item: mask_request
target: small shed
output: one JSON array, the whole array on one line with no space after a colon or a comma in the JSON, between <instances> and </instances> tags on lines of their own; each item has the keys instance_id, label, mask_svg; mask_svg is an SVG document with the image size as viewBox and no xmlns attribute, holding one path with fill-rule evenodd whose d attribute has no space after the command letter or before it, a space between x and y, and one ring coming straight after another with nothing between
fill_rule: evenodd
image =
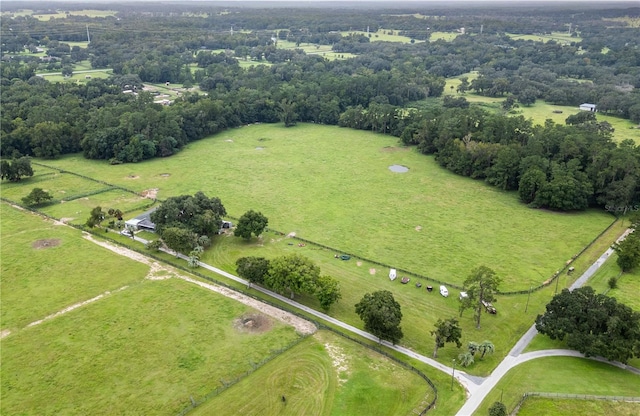
<instances>
[{"instance_id":1,"label":"small shed","mask_svg":"<svg viewBox=\"0 0 640 416\"><path fill-rule=\"evenodd\" d=\"M580 110L585 111L596 112L597 110L597 106L596 104L584 103L579 106L579 108Z\"/></svg>"},{"instance_id":2,"label":"small shed","mask_svg":"<svg viewBox=\"0 0 640 416\"><path fill-rule=\"evenodd\" d=\"M125 226L128 230L133 231L143 230L148 231L155 232L155 224L151 221L150 216L157 208L154 208L125 222Z\"/></svg>"},{"instance_id":3,"label":"small shed","mask_svg":"<svg viewBox=\"0 0 640 416\"><path fill-rule=\"evenodd\" d=\"M396 269L390 269L389 276L390 280L395 280L397 276Z\"/></svg>"}]
</instances>

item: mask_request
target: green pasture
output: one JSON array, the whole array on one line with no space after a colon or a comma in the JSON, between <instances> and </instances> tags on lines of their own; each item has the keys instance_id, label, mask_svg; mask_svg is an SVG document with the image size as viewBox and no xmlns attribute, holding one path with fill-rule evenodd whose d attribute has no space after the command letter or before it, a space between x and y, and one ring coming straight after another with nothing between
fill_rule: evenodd
<instances>
[{"instance_id":1,"label":"green pasture","mask_svg":"<svg viewBox=\"0 0 640 416\"><path fill-rule=\"evenodd\" d=\"M458 36L460 35L460 33L454 32L447 32L436 31L432 32L429 38L429 42L434 42L438 40L443 40L449 42L453 40Z\"/></svg>"},{"instance_id":2,"label":"green pasture","mask_svg":"<svg viewBox=\"0 0 640 416\"><path fill-rule=\"evenodd\" d=\"M0 203L1 219L0 223L2 239L0 250L2 260L0 264L1 330L19 331L28 324L76 303L90 299L107 291L112 291L141 281L148 272L148 267L140 263L118 256L82 238L79 231L53 222L31 213L13 208L5 203ZM47 246L33 247L40 241L48 241ZM2 350L5 351L7 340L2 340ZM6 396L3 391L3 403Z\"/></svg>"},{"instance_id":3,"label":"green pasture","mask_svg":"<svg viewBox=\"0 0 640 416\"><path fill-rule=\"evenodd\" d=\"M640 267L637 268L630 272L622 274L620 269L616 262L618 257L615 252L601 267L595 275L590 279L589 284L595 289L597 293L603 293L608 296L616 298L618 302L622 303L640 312L640 299L637 294L640 290ZM609 288L608 281L614 277L618 277L617 286L614 290Z\"/></svg>"},{"instance_id":4,"label":"green pasture","mask_svg":"<svg viewBox=\"0 0 640 416\"><path fill-rule=\"evenodd\" d=\"M18 182L9 182L3 181L0 185L0 189L3 197L15 202L21 203L21 199L29 194L33 188L41 188L50 194L54 200L66 200L76 198L77 196L102 190L108 190L109 186L70 174L60 172L33 164L34 176Z\"/></svg>"},{"instance_id":5,"label":"green pasture","mask_svg":"<svg viewBox=\"0 0 640 416\"><path fill-rule=\"evenodd\" d=\"M582 41L582 37L573 37L566 32L553 32L550 34L543 34L529 35L506 33L506 35L515 40L530 40L532 41L546 43L550 41L555 41L555 42L567 45L573 43L578 43Z\"/></svg>"},{"instance_id":6,"label":"green pasture","mask_svg":"<svg viewBox=\"0 0 640 416\"><path fill-rule=\"evenodd\" d=\"M399 147L397 138L337 127L302 124L288 129L279 124L261 124L228 130L216 136L189 144L186 149L170 158L116 166L84 159L78 154L47 163L139 191L158 187L158 199L201 191L221 198L230 215L238 217L249 209L259 209L270 219L270 226L285 233L295 232L300 236L337 249L444 281L460 284L474 267L485 263L492 267L505 279L503 290L521 290L545 281L612 221L612 217L600 211L566 214L529 209L519 202L516 194L502 192L481 182L458 176L439 167L432 158L419 154L412 149ZM405 165L411 170L404 174L390 172L389 165Z\"/></svg>"},{"instance_id":7,"label":"green pasture","mask_svg":"<svg viewBox=\"0 0 640 416\"><path fill-rule=\"evenodd\" d=\"M49 74L45 73L41 73L38 75L51 82L75 82L79 84L89 82L93 78L101 78L101 79L110 77L112 74L112 69L106 69L104 70L86 70L75 72L69 77L64 77L60 72Z\"/></svg>"},{"instance_id":8,"label":"green pasture","mask_svg":"<svg viewBox=\"0 0 640 416\"><path fill-rule=\"evenodd\" d=\"M99 206L106 212L109 208L118 209L124 212L139 211L145 211L152 201L118 189L114 189L58 204L53 204L44 206L39 210L55 218L62 219L66 222L78 225L83 225L89 217L92 209Z\"/></svg>"},{"instance_id":9,"label":"green pasture","mask_svg":"<svg viewBox=\"0 0 640 416\"><path fill-rule=\"evenodd\" d=\"M474 414L479 415L486 415L490 405L501 398L508 411L512 411L524 393L529 392L548 392L568 394L603 395L637 397L640 390L640 376L611 365L587 359L571 357L547 357L528 361L513 368L503 377L488 395Z\"/></svg>"},{"instance_id":10,"label":"green pasture","mask_svg":"<svg viewBox=\"0 0 640 416\"><path fill-rule=\"evenodd\" d=\"M431 389L420 377L375 352L327 331L321 331L264 366L249 377L206 402L189 414L200 415L224 414L265 415L393 415L408 414L414 409L418 408L423 400L430 401L433 396Z\"/></svg>"},{"instance_id":11,"label":"green pasture","mask_svg":"<svg viewBox=\"0 0 640 416\"><path fill-rule=\"evenodd\" d=\"M34 10L23 10L16 13L11 13L15 16L31 16L39 20L43 21L47 21L53 19L61 19L66 18L70 16L86 16L92 18L102 18L116 15L118 11L107 10L103 10L86 9L82 10L71 10L67 12L59 10L56 11L56 13L48 14L34 14Z\"/></svg>"},{"instance_id":12,"label":"green pasture","mask_svg":"<svg viewBox=\"0 0 640 416\"><path fill-rule=\"evenodd\" d=\"M238 328L237 319L257 311L232 300L177 279L148 281L114 293L86 306L6 338L2 342L1 413L28 415L61 414L69 415L106 414L175 414L190 403L190 397L202 397L218 387L244 376L266 358L276 355L299 338L293 328L267 318L264 332L250 332Z\"/></svg>"},{"instance_id":13,"label":"green pasture","mask_svg":"<svg viewBox=\"0 0 640 416\"><path fill-rule=\"evenodd\" d=\"M606 21L619 22L625 23L625 26L630 27L636 28L640 28L640 17L624 16L626 17L612 18L604 18L602 19Z\"/></svg>"},{"instance_id":14,"label":"green pasture","mask_svg":"<svg viewBox=\"0 0 640 416\"><path fill-rule=\"evenodd\" d=\"M575 415L601 415L634 416L640 414L640 403L636 402L573 399L530 397L524 401L517 414L519 416L552 416Z\"/></svg>"},{"instance_id":15,"label":"green pasture","mask_svg":"<svg viewBox=\"0 0 640 416\"><path fill-rule=\"evenodd\" d=\"M83 49L86 49L88 46L89 42L85 41L65 41L62 43L66 43L69 44L72 48L75 46L77 46ZM90 61L82 61L87 63ZM86 68L89 69L91 68Z\"/></svg>"},{"instance_id":16,"label":"green pasture","mask_svg":"<svg viewBox=\"0 0 640 416\"><path fill-rule=\"evenodd\" d=\"M406 43L410 43L412 38L405 36L399 35L397 30L387 29L378 29L377 31L371 30L367 34L367 31L345 31L340 33L344 37L351 35L351 34L368 36L371 42L380 41L393 42ZM414 41L417 42L422 42L420 41Z\"/></svg>"}]
</instances>

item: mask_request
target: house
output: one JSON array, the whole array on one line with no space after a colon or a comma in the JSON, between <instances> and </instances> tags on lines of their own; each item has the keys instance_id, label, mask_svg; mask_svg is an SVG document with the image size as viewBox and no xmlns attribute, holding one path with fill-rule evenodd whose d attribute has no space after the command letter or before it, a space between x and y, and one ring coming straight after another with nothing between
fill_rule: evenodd
<instances>
[{"instance_id":1,"label":"house","mask_svg":"<svg viewBox=\"0 0 640 416\"><path fill-rule=\"evenodd\" d=\"M585 111L595 112L597 111L596 106L597 108L596 104L582 103L579 107L580 110Z\"/></svg>"},{"instance_id":2,"label":"house","mask_svg":"<svg viewBox=\"0 0 640 416\"><path fill-rule=\"evenodd\" d=\"M155 232L155 224L151 221L150 216L157 208L156 207L132 219L126 221L125 224L126 229L130 231L138 231L142 230L146 231Z\"/></svg>"}]
</instances>

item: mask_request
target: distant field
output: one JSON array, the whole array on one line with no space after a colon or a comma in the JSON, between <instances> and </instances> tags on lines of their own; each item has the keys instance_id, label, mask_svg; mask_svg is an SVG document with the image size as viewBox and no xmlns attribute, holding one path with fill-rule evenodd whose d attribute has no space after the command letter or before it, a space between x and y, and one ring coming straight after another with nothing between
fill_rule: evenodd
<instances>
[{"instance_id":1,"label":"distant field","mask_svg":"<svg viewBox=\"0 0 640 416\"><path fill-rule=\"evenodd\" d=\"M248 415L353 415L359 414L374 415L394 415L409 414L413 409L420 408L420 401L430 401L432 392L423 379L374 352L327 331L321 331L272 361L238 384L206 402L189 414L198 415L241 414Z\"/></svg>"},{"instance_id":2,"label":"distant field","mask_svg":"<svg viewBox=\"0 0 640 416\"><path fill-rule=\"evenodd\" d=\"M34 11L26 9L17 12L11 13L3 12L3 14L11 14L14 16L31 16L39 20L43 21L47 21L54 18L60 19L68 17L68 15L75 16L85 16L94 18L97 17L103 17L114 16L118 13L116 11L106 10L93 10L89 9L81 10L73 10L68 12L68 14L63 11L57 11L56 13L48 14L34 14Z\"/></svg>"},{"instance_id":3,"label":"distant field","mask_svg":"<svg viewBox=\"0 0 640 416\"><path fill-rule=\"evenodd\" d=\"M460 33L454 32L442 32L434 31L436 32L432 32L430 38L429 36L429 41L434 42L438 40L451 41L461 34Z\"/></svg>"},{"instance_id":4,"label":"distant field","mask_svg":"<svg viewBox=\"0 0 640 416\"><path fill-rule=\"evenodd\" d=\"M637 397L640 390L640 376L610 365L586 359L570 357L548 357L530 361L517 366L510 370L487 396L474 415L486 415L490 405L502 397L508 412L512 411L524 393L533 391L572 394L603 395ZM550 415L554 413L544 413Z\"/></svg>"},{"instance_id":5,"label":"distant field","mask_svg":"<svg viewBox=\"0 0 640 416\"><path fill-rule=\"evenodd\" d=\"M44 73L39 75L50 82L69 82L84 83L88 82L93 78L107 78L112 75L112 71L110 70L99 70L97 71L93 70L89 72L82 72L80 73L74 72L71 77L65 77L59 73L49 74Z\"/></svg>"},{"instance_id":6,"label":"distant field","mask_svg":"<svg viewBox=\"0 0 640 416\"><path fill-rule=\"evenodd\" d=\"M240 330L234 320L255 313L253 309L217 294L176 279L160 281L147 281L112 294L79 309L13 335L2 340L1 413L29 415L60 414L70 415L125 414L155 414L174 415L190 403L190 397L202 397L216 388L245 374L264 359L277 353L299 338L293 328L265 317L265 332ZM109 252L109 257L120 258Z\"/></svg>"},{"instance_id":7,"label":"distant field","mask_svg":"<svg viewBox=\"0 0 640 416\"><path fill-rule=\"evenodd\" d=\"M601 400L564 399L558 398L554 399L535 397L529 397L524 402L516 416L552 416L575 415L605 415L628 416L637 416L640 412L640 403L636 402L609 401Z\"/></svg>"},{"instance_id":8,"label":"distant field","mask_svg":"<svg viewBox=\"0 0 640 416\"><path fill-rule=\"evenodd\" d=\"M577 37L573 37L566 32L553 32L549 35L545 35L541 34L537 35L527 35L506 33L506 35L516 40L531 40L539 42L546 43L552 40L556 42L564 44L577 43L581 42L582 38L578 36Z\"/></svg>"},{"instance_id":9,"label":"distant field","mask_svg":"<svg viewBox=\"0 0 640 416\"><path fill-rule=\"evenodd\" d=\"M397 35L398 31L389 29L380 29L376 31L372 30L368 33L365 31L349 31L341 32L343 37L347 36L351 34L355 34L368 36L371 42L379 41L394 42L406 43L410 43L412 38L405 36ZM417 40L414 42L422 42Z\"/></svg>"}]
</instances>

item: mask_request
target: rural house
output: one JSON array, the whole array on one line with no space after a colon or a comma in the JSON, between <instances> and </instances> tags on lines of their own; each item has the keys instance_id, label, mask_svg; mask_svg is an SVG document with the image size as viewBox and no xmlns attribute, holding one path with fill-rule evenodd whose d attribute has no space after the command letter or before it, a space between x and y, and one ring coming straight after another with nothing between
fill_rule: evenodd
<instances>
[{"instance_id":1,"label":"rural house","mask_svg":"<svg viewBox=\"0 0 640 416\"><path fill-rule=\"evenodd\" d=\"M585 111L596 112L596 104L582 103L579 107L580 110Z\"/></svg>"}]
</instances>

